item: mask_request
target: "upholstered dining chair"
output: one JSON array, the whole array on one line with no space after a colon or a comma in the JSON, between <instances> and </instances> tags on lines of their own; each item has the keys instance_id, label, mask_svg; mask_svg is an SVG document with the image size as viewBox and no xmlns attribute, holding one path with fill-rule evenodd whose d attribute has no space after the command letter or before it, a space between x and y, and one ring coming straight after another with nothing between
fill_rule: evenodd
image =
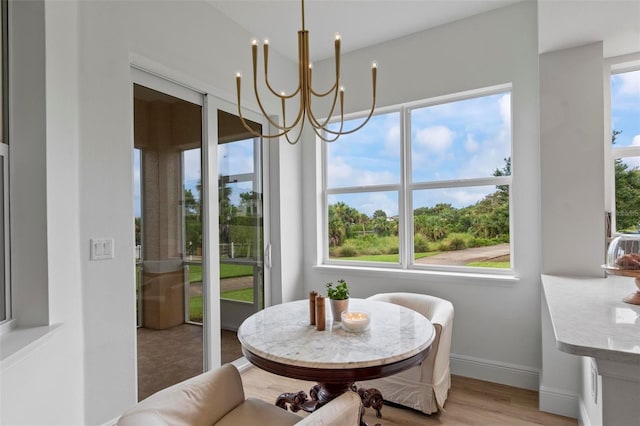
<instances>
[{"instance_id":1,"label":"upholstered dining chair","mask_svg":"<svg viewBox=\"0 0 640 426\"><path fill-rule=\"evenodd\" d=\"M320 408L304 418L262 400L251 398L245 399L241 377L236 367L231 364L226 364L221 367L199 375L153 394L124 413L118 421L117 426L242 426L246 425L275 426L297 425L302 426L354 426L360 423L362 403L358 393L349 391Z\"/></svg>"},{"instance_id":2,"label":"upholstered dining chair","mask_svg":"<svg viewBox=\"0 0 640 426\"><path fill-rule=\"evenodd\" d=\"M413 310L423 315L433 323L436 333L436 337L432 345L431 351L427 358L419 365L392 376L358 383L358 385L367 388L376 388L380 390L384 400L399 404L429 414L436 412L444 406L450 386L450 365L449 361L454 311L452 303L446 300L436 297L422 294L408 293L384 293L371 296L369 299L397 304Z\"/></svg>"}]
</instances>

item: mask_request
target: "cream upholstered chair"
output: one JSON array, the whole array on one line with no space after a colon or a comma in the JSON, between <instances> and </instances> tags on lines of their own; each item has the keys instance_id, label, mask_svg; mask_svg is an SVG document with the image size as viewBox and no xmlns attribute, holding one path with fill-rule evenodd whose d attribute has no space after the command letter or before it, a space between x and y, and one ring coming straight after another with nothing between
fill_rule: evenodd
<instances>
[{"instance_id":1,"label":"cream upholstered chair","mask_svg":"<svg viewBox=\"0 0 640 426\"><path fill-rule=\"evenodd\" d=\"M269 403L256 399L245 397L240 374L232 364L226 364L221 367L197 376L155 393L124 413L118 421L117 426L247 426L251 425L268 426L286 426L290 425L309 426L357 426L360 421L362 406L361 400L357 393L349 391L304 418Z\"/></svg>"},{"instance_id":2,"label":"cream upholstered chair","mask_svg":"<svg viewBox=\"0 0 640 426\"><path fill-rule=\"evenodd\" d=\"M411 309L423 315L431 321L436 331L436 337L432 345L431 351L427 358L419 365L392 376L358 383L358 385L367 388L376 388L380 390L384 400L415 409L427 414L433 413L443 408L450 386L450 369L449 360L454 312L453 305L449 301L428 295L411 293L384 293L369 297L369 299L397 304Z\"/></svg>"}]
</instances>

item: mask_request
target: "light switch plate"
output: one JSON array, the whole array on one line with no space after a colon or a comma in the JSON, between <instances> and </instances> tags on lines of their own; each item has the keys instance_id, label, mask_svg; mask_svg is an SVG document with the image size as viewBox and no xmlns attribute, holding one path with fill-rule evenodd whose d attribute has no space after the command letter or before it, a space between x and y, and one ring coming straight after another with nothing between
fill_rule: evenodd
<instances>
[{"instance_id":1,"label":"light switch plate","mask_svg":"<svg viewBox=\"0 0 640 426\"><path fill-rule=\"evenodd\" d=\"M114 239L90 239L90 260L105 260L114 258Z\"/></svg>"}]
</instances>

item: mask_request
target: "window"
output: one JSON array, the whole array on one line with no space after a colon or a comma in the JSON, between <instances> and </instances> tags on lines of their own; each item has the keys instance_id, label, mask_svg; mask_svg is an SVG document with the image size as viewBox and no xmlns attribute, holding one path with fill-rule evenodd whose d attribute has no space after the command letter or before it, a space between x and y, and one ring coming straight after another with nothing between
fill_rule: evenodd
<instances>
[{"instance_id":1,"label":"window","mask_svg":"<svg viewBox=\"0 0 640 426\"><path fill-rule=\"evenodd\" d=\"M611 106L611 137L615 194L615 204L614 229L619 232L638 231L640 226L640 67L635 69L626 69L612 74L610 80Z\"/></svg>"},{"instance_id":2,"label":"window","mask_svg":"<svg viewBox=\"0 0 640 426\"><path fill-rule=\"evenodd\" d=\"M510 86L495 88L393 107L377 113L364 128L352 134L343 136L336 142L323 145L325 219L324 224L324 263L381 266L418 269L463 268L511 268L510 256L511 114ZM362 118L355 118L344 124L346 129L355 127Z\"/></svg>"},{"instance_id":3,"label":"window","mask_svg":"<svg viewBox=\"0 0 640 426\"><path fill-rule=\"evenodd\" d=\"M0 36L2 64L0 68L0 323L7 321L11 318L11 300L9 267L10 263L9 250L9 195L8 160L9 156L8 141L8 104L7 55L7 0L0 2Z\"/></svg>"}]
</instances>

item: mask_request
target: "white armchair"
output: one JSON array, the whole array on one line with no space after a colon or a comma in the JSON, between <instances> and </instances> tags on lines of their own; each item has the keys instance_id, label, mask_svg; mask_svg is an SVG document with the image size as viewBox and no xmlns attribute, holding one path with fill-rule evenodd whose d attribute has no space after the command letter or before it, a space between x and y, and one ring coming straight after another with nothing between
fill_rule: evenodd
<instances>
[{"instance_id":1,"label":"white armchair","mask_svg":"<svg viewBox=\"0 0 640 426\"><path fill-rule=\"evenodd\" d=\"M241 425L284 426L292 425L303 426L355 426L360 423L362 404L358 394L350 391L345 393L304 418L264 401L252 398L245 399L241 378L237 369L231 364L226 364L221 367L199 375L153 394L124 413L118 421L117 426L237 426Z\"/></svg>"},{"instance_id":2,"label":"white armchair","mask_svg":"<svg viewBox=\"0 0 640 426\"><path fill-rule=\"evenodd\" d=\"M391 303L403 306L422 314L432 322L436 331L436 337L432 345L431 351L427 358L419 365L392 376L358 383L358 385L367 388L376 388L380 390L384 400L415 409L427 414L433 413L443 408L450 386L450 367L449 360L454 312L453 305L447 300L423 294L405 293L384 293L369 297L369 299Z\"/></svg>"}]
</instances>

